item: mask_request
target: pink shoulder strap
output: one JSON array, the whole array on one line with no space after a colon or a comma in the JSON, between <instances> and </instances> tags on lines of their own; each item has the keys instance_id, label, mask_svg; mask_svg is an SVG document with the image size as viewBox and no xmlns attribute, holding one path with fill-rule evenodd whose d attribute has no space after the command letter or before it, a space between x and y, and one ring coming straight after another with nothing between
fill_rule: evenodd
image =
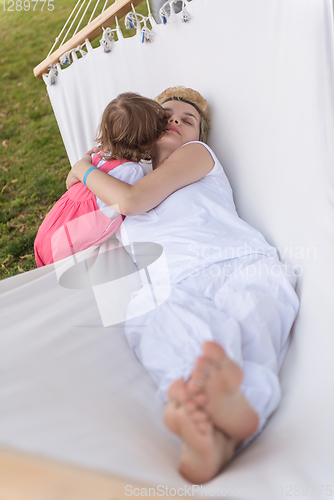
<instances>
[{"instance_id":1,"label":"pink shoulder strap","mask_svg":"<svg viewBox=\"0 0 334 500\"><path fill-rule=\"evenodd\" d=\"M124 159L120 159L122 160L110 160L105 162L105 163L98 167L101 170L107 173L111 170L112 170L122 164L128 162L128 160ZM96 154L92 159L92 164L97 167L98 165L101 160L100 154Z\"/></svg>"}]
</instances>

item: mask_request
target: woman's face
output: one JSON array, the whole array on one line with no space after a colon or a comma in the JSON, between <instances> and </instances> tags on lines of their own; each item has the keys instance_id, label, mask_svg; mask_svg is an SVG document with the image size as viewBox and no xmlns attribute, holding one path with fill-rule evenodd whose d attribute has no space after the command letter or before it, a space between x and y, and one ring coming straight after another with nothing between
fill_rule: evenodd
<instances>
[{"instance_id":1,"label":"woman's face","mask_svg":"<svg viewBox=\"0 0 334 500\"><path fill-rule=\"evenodd\" d=\"M170 148L170 154L171 153L184 144L193 141L198 141L200 133L200 125L201 117L197 110L190 104L181 101L171 100L162 104L162 107L167 111L170 116L166 132L163 136L157 143L158 147Z\"/></svg>"}]
</instances>

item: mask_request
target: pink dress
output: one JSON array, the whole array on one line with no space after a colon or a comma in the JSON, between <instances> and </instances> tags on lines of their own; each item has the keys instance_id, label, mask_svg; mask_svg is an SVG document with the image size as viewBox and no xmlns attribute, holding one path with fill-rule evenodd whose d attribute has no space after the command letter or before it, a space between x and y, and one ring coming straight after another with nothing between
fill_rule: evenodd
<instances>
[{"instance_id":1,"label":"pink dress","mask_svg":"<svg viewBox=\"0 0 334 500\"><path fill-rule=\"evenodd\" d=\"M110 237L120 225L125 216L121 215L112 220L104 214L98 207L95 195L80 181L71 187L56 203L47 215L39 228L34 245L36 265L40 267L56 262L90 247L101 243ZM92 159L92 164L107 173L128 160L113 160L102 163L100 156L95 154Z\"/></svg>"}]
</instances>

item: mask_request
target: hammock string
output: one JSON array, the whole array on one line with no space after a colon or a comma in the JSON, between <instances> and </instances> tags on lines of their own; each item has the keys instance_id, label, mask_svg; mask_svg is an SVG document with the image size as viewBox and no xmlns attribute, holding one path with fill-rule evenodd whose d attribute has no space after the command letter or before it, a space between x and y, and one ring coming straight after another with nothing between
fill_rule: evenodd
<instances>
[{"instance_id":1,"label":"hammock string","mask_svg":"<svg viewBox=\"0 0 334 500\"><path fill-rule=\"evenodd\" d=\"M109 0L106 0L103 7L102 12L103 13L105 11L108 1Z\"/></svg>"},{"instance_id":2,"label":"hammock string","mask_svg":"<svg viewBox=\"0 0 334 500\"><path fill-rule=\"evenodd\" d=\"M100 42L101 47L103 48L105 53L109 53L112 49L112 45L114 41L114 35L115 31L117 34L117 29L112 29L108 27L109 28L102 28L103 30L103 34L101 39Z\"/></svg>"},{"instance_id":3,"label":"hammock string","mask_svg":"<svg viewBox=\"0 0 334 500\"><path fill-rule=\"evenodd\" d=\"M78 6L81 0L78 0L78 1L72 11L66 22L58 36L56 37L55 41L48 54L47 57L51 54L54 48L57 44L59 42L60 38L69 22L71 18ZM67 34L60 45L61 46L66 38Z\"/></svg>"},{"instance_id":4,"label":"hammock string","mask_svg":"<svg viewBox=\"0 0 334 500\"><path fill-rule=\"evenodd\" d=\"M60 65L59 63L51 66L50 66L48 74L44 73L42 76L44 81L47 86L54 85L56 82L56 78L60 70Z\"/></svg>"},{"instance_id":5,"label":"hammock string","mask_svg":"<svg viewBox=\"0 0 334 500\"><path fill-rule=\"evenodd\" d=\"M63 45L66 39L74 24L77 18L80 13L80 12L86 1L87 0L83 0L83 2L80 7L73 20L67 32L60 45L61 46Z\"/></svg>"},{"instance_id":6,"label":"hammock string","mask_svg":"<svg viewBox=\"0 0 334 500\"><path fill-rule=\"evenodd\" d=\"M132 11L127 14L125 18L125 25L126 29L136 29L140 37L141 43L151 42L153 39L152 29L156 26L156 22L150 10L149 0L146 0L147 4L148 12L147 16L137 13L132 4ZM93 48L87 38L85 44L87 51L85 50L83 44L63 54L60 58L59 62L48 67L49 73L42 76L47 86L56 84L56 78L62 67L66 66L78 59L77 52L83 57ZM116 34L119 41L123 36L118 21L117 16L115 16L116 28L102 28L103 32L100 44L105 53L110 53L115 39L114 35ZM174 4L181 0L167 0L160 9L159 14L163 24L166 24L171 17L175 15ZM66 34L60 45L62 45L85 4L87 0L83 0L82 4L76 13ZM188 0L182 0L182 6L181 15L184 22L189 21L189 15L186 10ZM79 0L69 17L56 41L57 42L62 34L74 13L80 1ZM89 0L85 10L80 20L75 32L77 32L92 0ZM90 22L95 12L100 0L98 0L89 21ZM102 10L104 10L108 1L106 0ZM166 8L170 9L168 14ZM151 29L147 24L150 23Z\"/></svg>"},{"instance_id":7,"label":"hammock string","mask_svg":"<svg viewBox=\"0 0 334 500\"><path fill-rule=\"evenodd\" d=\"M89 0L85 10L79 22L73 35L74 36L76 34L80 27L85 15L86 15L86 13L91 3L91 0Z\"/></svg>"},{"instance_id":8,"label":"hammock string","mask_svg":"<svg viewBox=\"0 0 334 500\"><path fill-rule=\"evenodd\" d=\"M128 23L127 29L137 28L137 33L141 32L141 39L142 43L152 41L153 35L147 24L149 20L152 28L156 23L150 9L149 0L146 0L148 11L148 16L143 16L137 13L132 5L133 13L128 14L126 23ZM56 38L54 43L48 54L48 57L59 42L61 40L59 47L63 45L67 39L79 16L86 3L86 0L78 0L61 31ZM160 9L159 14L161 20L163 24L166 24L171 16L175 15L174 4L178 3L182 1L182 8L181 12L182 20L185 22L189 20L189 15L186 10L186 6L190 2L187 0L167 0ZM74 32L71 36L74 36L78 31L93 0L88 0L87 4ZM104 36L102 44L105 49L106 46L106 52L111 51L111 42L107 35ZM88 21L87 26L94 17L94 16L100 2L100 0L97 0ZM105 0L101 14L105 11L108 1L109 0ZM69 25L65 35L62 40L61 37L68 25ZM166 8L170 8L168 14Z\"/></svg>"},{"instance_id":9,"label":"hammock string","mask_svg":"<svg viewBox=\"0 0 334 500\"><path fill-rule=\"evenodd\" d=\"M162 6L159 11L159 15L160 19L163 24L167 24L169 18L175 15L174 5L180 1L181 0L167 0ZM182 5L181 14L183 22L187 22L190 18L186 8L188 4L188 0L182 0ZM169 14L166 9L168 6L169 12Z\"/></svg>"},{"instance_id":10,"label":"hammock string","mask_svg":"<svg viewBox=\"0 0 334 500\"><path fill-rule=\"evenodd\" d=\"M60 62L61 66L65 66L69 64L70 64L71 56L73 62L77 60L77 52L80 52L81 56L84 56L88 53L84 50L83 45L79 45L78 47L67 52L62 56L60 58ZM87 47L87 42L89 43L88 39L84 42L86 43L86 49Z\"/></svg>"},{"instance_id":11,"label":"hammock string","mask_svg":"<svg viewBox=\"0 0 334 500\"><path fill-rule=\"evenodd\" d=\"M60 33L55 39L55 41L48 54L47 57L52 53L58 43L59 43L59 48L64 44L68 37L76 21L86 2L86 0L78 0L75 6L66 21ZM92 0L89 0L87 5L83 13L79 22L71 36L73 37L78 31L84 19L91 4ZM87 23L87 26L91 22L95 14L99 4L101 0L96 0L94 8ZM63 39L59 42L63 33L71 20L72 21ZM106 0L101 11L102 14L107 6L108 0ZM75 11L76 12L75 17L74 15ZM80 2L81 4L79 8ZM73 15L74 17L72 20Z\"/></svg>"},{"instance_id":12,"label":"hammock string","mask_svg":"<svg viewBox=\"0 0 334 500\"><path fill-rule=\"evenodd\" d=\"M97 0L93 11L91 15L87 24L89 24L93 18L96 10L98 6L98 5L100 2L100 0Z\"/></svg>"},{"instance_id":13,"label":"hammock string","mask_svg":"<svg viewBox=\"0 0 334 500\"><path fill-rule=\"evenodd\" d=\"M152 22L149 16L144 16L136 12L132 5L133 12L129 12L125 18L125 25L126 29L137 29L137 33L141 34L141 43L147 42L151 42L153 38L152 31L148 28L147 23L149 20L152 26Z\"/></svg>"}]
</instances>

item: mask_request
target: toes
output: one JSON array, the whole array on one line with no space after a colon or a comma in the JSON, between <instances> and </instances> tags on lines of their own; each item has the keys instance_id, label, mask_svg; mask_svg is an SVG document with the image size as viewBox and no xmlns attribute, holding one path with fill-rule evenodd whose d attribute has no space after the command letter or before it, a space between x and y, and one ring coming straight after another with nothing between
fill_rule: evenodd
<instances>
[{"instance_id":1,"label":"toes","mask_svg":"<svg viewBox=\"0 0 334 500\"><path fill-rule=\"evenodd\" d=\"M195 411L191 416L192 419L194 423L199 424L205 422L210 422L210 420L207 414L202 411Z\"/></svg>"},{"instance_id":2,"label":"toes","mask_svg":"<svg viewBox=\"0 0 334 500\"><path fill-rule=\"evenodd\" d=\"M189 401L187 401L184 406L186 410L187 413L191 416L197 412L198 411L197 407L193 401L191 400Z\"/></svg>"},{"instance_id":3,"label":"toes","mask_svg":"<svg viewBox=\"0 0 334 500\"><path fill-rule=\"evenodd\" d=\"M210 420L209 416L192 401L187 401L185 405L184 404L184 408L188 416L191 420L193 423L198 424L204 422L209 422Z\"/></svg>"},{"instance_id":4,"label":"toes","mask_svg":"<svg viewBox=\"0 0 334 500\"><path fill-rule=\"evenodd\" d=\"M204 353L205 358L210 361L214 363L219 364L227 358L227 356L224 349L218 344L214 342L208 341L207 341L202 345L202 349Z\"/></svg>"},{"instance_id":5,"label":"toes","mask_svg":"<svg viewBox=\"0 0 334 500\"><path fill-rule=\"evenodd\" d=\"M212 424L208 415L204 411L200 410L193 404L188 403L184 406L189 419L189 423L192 422L196 429L196 432L203 434L211 432L212 428Z\"/></svg>"},{"instance_id":6,"label":"toes","mask_svg":"<svg viewBox=\"0 0 334 500\"><path fill-rule=\"evenodd\" d=\"M210 421L203 421L199 423L198 422L197 427L198 431L202 434L208 434L212 432L212 425Z\"/></svg>"},{"instance_id":7,"label":"toes","mask_svg":"<svg viewBox=\"0 0 334 500\"><path fill-rule=\"evenodd\" d=\"M221 363L220 362L216 362L211 359L206 357L207 356L202 356L196 359L196 369L200 373L202 378L204 381L204 386L212 375L215 370L220 367Z\"/></svg>"},{"instance_id":8,"label":"toes","mask_svg":"<svg viewBox=\"0 0 334 500\"><path fill-rule=\"evenodd\" d=\"M190 380L189 380L187 385L190 395L194 396L202 392L205 387L205 384L208 377L212 368L210 365L211 363L203 357L201 356L197 358L196 363L195 369L192 371Z\"/></svg>"},{"instance_id":9,"label":"toes","mask_svg":"<svg viewBox=\"0 0 334 500\"><path fill-rule=\"evenodd\" d=\"M202 391L205 385L205 377L203 377L203 375L200 370L195 369L192 373L190 378L187 384L188 391L191 396L194 396Z\"/></svg>"},{"instance_id":10,"label":"toes","mask_svg":"<svg viewBox=\"0 0 334 500\"><path fill-rule=\"evenodd\" d=\"M204 392L202 392L195 395L194 395L193 399L192 399L196 406L199 407L203 407L207 404L208 400L208 397L206 393Z\"/></svg>"},{"instance_id":11,"label":"toes","mask_svg":"<svg viewBox=\"0 0 334 500\"><path fill-rule=\"evenodd\" d=\"M179 380L174 381L169 388L168 393L168 398L177 402L181 405L187 398L187 392L186 383L183 379L179 379Z\"/></svg>"},{"instance_id":12,"label":"toes","mask_svg":"<svg viewBox=\"0 0 334 500\"><path fill-rule=\"evenodd\" d=\"M201 346L204 353L204 356L211 365L210 380L207 381L207 386L213 381L219 382L221 389L230 390L234 390L242 384L243 376L243 372L240 366L228 357L224 349L217 343L208 341Z\"/></svg>"},{"instance_id":13,"label":"toes","mask_svg":"<svg viewBox=\"0 0 334 500\"><path fill-rule=\"evenodd\" d=\"M200 373L201 372L203 375L203 376L207 375L209 370L210 370L210 365L209 367L208 360L203 356L199 356L196 360L196 367Z\"/></svg>"}]
</instances>

